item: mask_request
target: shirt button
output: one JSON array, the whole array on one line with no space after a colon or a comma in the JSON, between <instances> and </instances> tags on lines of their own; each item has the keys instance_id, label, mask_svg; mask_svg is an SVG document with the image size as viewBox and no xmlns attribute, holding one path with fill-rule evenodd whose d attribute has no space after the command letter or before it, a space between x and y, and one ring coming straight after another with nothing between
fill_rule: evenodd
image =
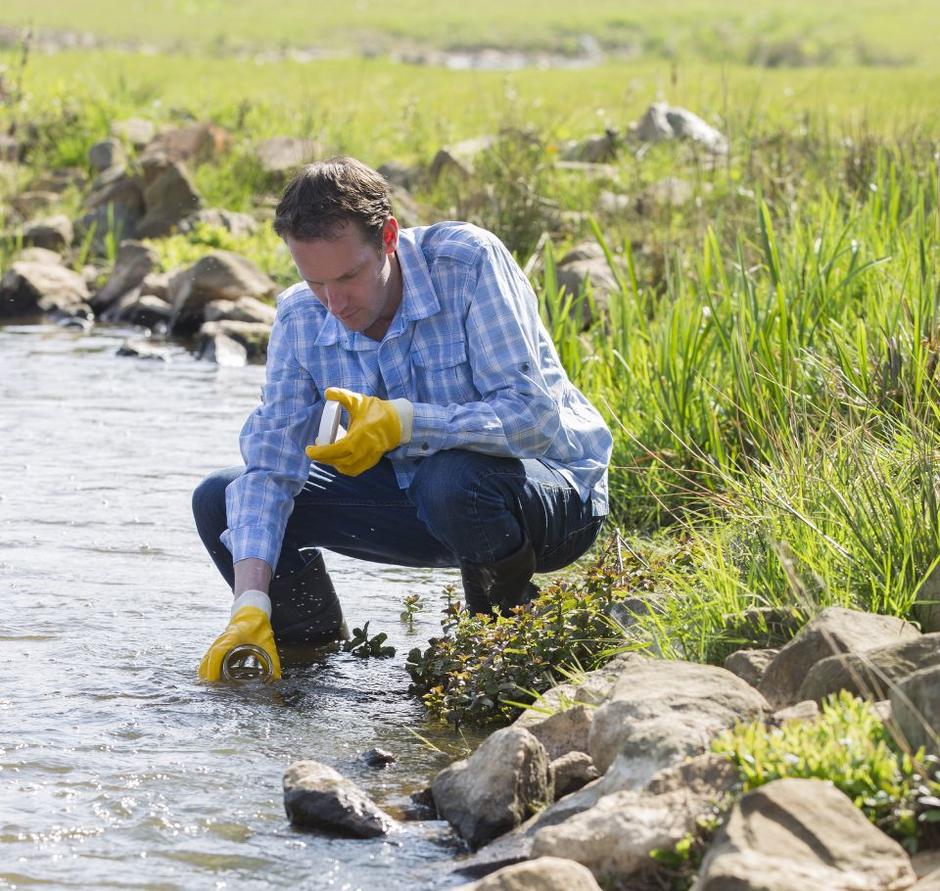
<instances>
[{"instance_id":1,"label":"shirt button","mask_svg":"<svg viewBox=\"0 0 940 891\"><path fill-rule=\"evenodd\" d=\"M421 444L421 450L424 451L428 451L429 449L429 443L425 442Z\"/></svg>"},{"instance_id":2,"label":"shirt button","mask_svg":"<svg viewBox=\"0 0 940 891\"><path fill-rule=\"evenodd\" d=\"M528 372L530 367L528 362L524 362L521 366L521 370L524 372Z\"/></svg>"}]
</instances>

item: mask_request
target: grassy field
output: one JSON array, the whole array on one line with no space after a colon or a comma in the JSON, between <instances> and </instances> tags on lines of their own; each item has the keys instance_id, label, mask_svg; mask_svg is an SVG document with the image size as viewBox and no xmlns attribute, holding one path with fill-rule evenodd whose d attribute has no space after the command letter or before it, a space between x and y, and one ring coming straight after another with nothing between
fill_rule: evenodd
<instances>
[{"instance_id":1,"label":"grassy field","mask_svg":"<svg viewBox=\"0 0 940 891\"><path fill-rule=\"evenodd\" d=\"M737 60L761 59L772 64L803 63L827 64L851 62L916 63L932 59L936 33L940 33L940 9L930 0L905 0L891 5L877 0L832 4L795 0L791 2L749 2L745 0L668 0L655 4L617 0L588 0L574 5L566 0L519 0L510 4L489 0L460 4L434 0L401 0L393 4L362 0L347 4L311 4L302 0L281 0L274 12L263 0L95 0L66 4L50 0L6 0L0 13L0 24L88 32L105 38L219 53L241 46L314 46L332 50L355 48L386 49L411 43L439 47L506 46L578 52L580 36L590 34L603 46L620 48L636 55Z\"/></svg>"},{"instance_id":2,"label":"grassy field","mask_svg":"<svg viewBox=\"0 0 940 891\"><path fill-rule=\"evenodd\" d=\"M916 618L916 598L940 551L940 273L938 181L940 67L927 54L940 17L936 4L826 6L801 2L771 10L726 0L716 6L674 1L656 8L594 2L570 12L555 2L539 4L537 25L526 27L533 7L516 3L489 28L487 2L467 8L406 2L392 8L360 3L352 14L324 11L310 27L304 5L287 2L260 18L254 0L237 3L130 4L123 18L107 2L85 4L80 27L116 38L142 34L182 51L148 56L111 50L21 56L15 49L0 55L8 97L0 107L0 126L34 130L27 164L6 172L5 196L25 188L53 166L86 167L87 150L118 119L140 115L160 124L210 118L230 130L235 144L226 156L193 172L207 205L262 213L278 189L252 159L255 142L279 134L315 136L328 152L349 152L376 166L391 159L424 165L442 144L483 133L504 134L470 181L427 186L417 197L442 213L471 219L495 230L525 262L543 231L551 231L554 255L585 236L604 242L620 282L605 319L586 332L569 319L553 281L551 250L535 283L568 372L602 410L616 435L611 480L614 517L659 609L639 620L650 642L667 655L715 662L750 637L735 621L756 607L795 606L804 616L832 603ZM640 59L580 70L456 71L352 56L327 61L263 63L220 55L216 32L223 12L228 43L354 43L367 30L445 45L484 40L549 45L582 30L602 36L622 29L674 34L681 53L647 42ZM693 109L728 135L732 152L716 165L680 144L621 148L609 178L599 182L558 169L554 162L566 139L627 127L657 98ZM167 239L157 244L168 269L218 245L243 251L284 283L294 274L276 238L268 230L239 243L217 233ZM769 67L741 64L762 34L866 50L834 53L825 66ZM75 28L76 16L53 4L8 0L0 23L32 20L37 26ZM681 206L638 207L632 200L668 174L690 182L693 197ZM613 214L598 210L603 189L630 197L630 209ZM714 41L725 21L737 49L719 52ZM65 212L77 212L81 196L77 189L62 198ZM0 268L12 251L0 248Z\"/></svg>"}]
</instances>

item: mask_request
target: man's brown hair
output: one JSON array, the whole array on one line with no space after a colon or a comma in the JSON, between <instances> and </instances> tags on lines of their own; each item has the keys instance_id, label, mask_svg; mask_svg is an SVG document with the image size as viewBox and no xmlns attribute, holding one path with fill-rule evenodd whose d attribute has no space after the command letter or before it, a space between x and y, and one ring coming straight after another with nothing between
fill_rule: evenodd
<instances>
[{"instance_id":1,"label":"man's brown hair","mask_svg":"<svg viewBox=\"0 0 940 891\"><path fill-rule=\"evenodd\" d=\"M306 165L286 187L276 209L274 228L279 236L296 240L330 239L338 237L346 224L354 223L358 225L367 238L380 247L383 227L392 213L388 183L379 173L353 158L339 156L327 160Z\"/></svg>"}]
</instances>

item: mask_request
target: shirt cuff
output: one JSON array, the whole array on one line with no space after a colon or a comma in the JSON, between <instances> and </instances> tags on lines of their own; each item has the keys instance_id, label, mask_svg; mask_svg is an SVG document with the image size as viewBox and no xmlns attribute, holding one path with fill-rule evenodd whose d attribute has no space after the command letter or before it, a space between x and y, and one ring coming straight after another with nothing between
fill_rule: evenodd
<instances>
[{"instance_id":1,"label":"shirt cuff","mask_svg":"<svg viewBox=\"0 0 940 891\"><path fill-rule=\"evenodd\" d=\"M447 407L430 403L412 403L412 422L410 439L403 444L397 454L407 457L424 457L448 447L448 424L450 411Z\"/></svg>"},{"instance_id":2,"label":"shirt cuff","mask_svg":"<svg viewBox=\"0 0 940 891\"><path fill-rule=\"evenodd\" d=\"M407 444L412 440L414 413L414 406L412 402L403 398L397 398L390 401L392 405L398 413L401 427L401 433L400 444Z\"/></svg>"},{"instance_id":3,"label":"shirt cuff","mask_svg":"<svg viewBox=\"0 0 940 891\"><path fill-rule=\"evenodd\" d=\"M280 553L282 542L275 540L266 527L258 526L227 528L220 536L220 540L232 554L233 562L238 562L244 559L253 558L262 560L274 569Z\"/></svg>"}]
</instances>

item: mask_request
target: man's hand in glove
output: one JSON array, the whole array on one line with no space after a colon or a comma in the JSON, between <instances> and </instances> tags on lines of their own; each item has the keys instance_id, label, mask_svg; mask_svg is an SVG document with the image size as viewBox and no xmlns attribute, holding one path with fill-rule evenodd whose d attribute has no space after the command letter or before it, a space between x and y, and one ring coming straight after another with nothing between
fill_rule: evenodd
<instances>
[{"instance_id":1,"label":"man's hand in glove","mask_svg":"<svg viewBox=\"0 0 940 891\"><path fill-rule=\"evenodd\" d=\"M347 435L331 445L307 447L306 454L311 460L330 465L346 476L356 476L375 466L384 454L411 439L413 412L412 404L406 399L385 400L339 388L330 388L325 391L326 399L336 401L346 408L350 419Z\"/></svg>"},{"instance_id":2,"label":"man's hand in glove","mask_svg":"<svg viewBox=\"0 0 940 891\"><path fill-rule=\"evenodd\" d=\"M270 621L271 605L267 594L253 590L242 594L234 601L229 625L210 647L198 667L197 674L200 679L206 681L220 681L222 663L228 653L238 645L249 644L257 646L266 652L272 661L273 669L272 679L281 679L281 667Z\"/></svg>"}]
</instances>

